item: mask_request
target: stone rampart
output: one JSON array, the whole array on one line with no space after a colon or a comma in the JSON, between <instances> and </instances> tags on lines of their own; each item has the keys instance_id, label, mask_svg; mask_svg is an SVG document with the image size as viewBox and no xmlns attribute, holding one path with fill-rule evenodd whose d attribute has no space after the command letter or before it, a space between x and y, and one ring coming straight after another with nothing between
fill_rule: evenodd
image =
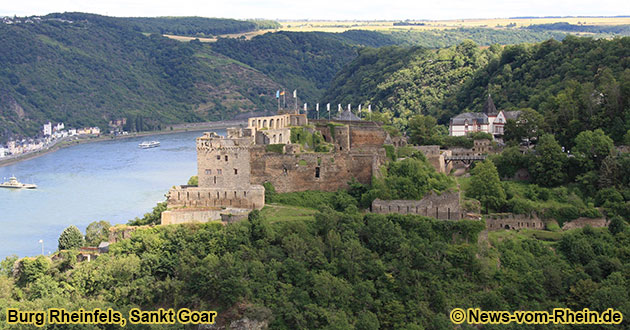
<instances>
[{"instance_id":1,"label":"stone rampart","mask_svg":"<svg viewBox=\"0 0 630 330\"><path fill-rule=\"evenodd\" d=\"M446 192L439 194L432 192L420 200L383 200L377 199L373 201L371 208L371 212L384 214L388 213L413 214L431 217L438 219L449 220L458 220L466 217L460 206L460 197L458 192Z\"/></svg>"},{"instance_id":2,"label":"stone rampart","mask_svg":"<svg viewBox=\"0 0 630 330\"><path fill-rule=\"evenodd\" d=\"M165 211L162 213L161 224L164 225L190 223L204 223L210 221L223 221L224 218L232 220L232 222L243 219L243 214L245 218L250 210L246 209L242 209L230 208L226 209L218 208L186 208L182 209L174 209Z\"/></svg>"},{"instance_id":3,"label":"stone rampart","mask_svg":"<svg viewBox=\"0 0 630 330\"><path fill-rule=\"evenodd\" d=\"M531 229L538 229L540 230L545 229L545 223L539 218L535 214L529 215L506 213L499 213L495 214L489 214L484 216L487 230L513 229L522 229L526 228Z\"/></svg>"},{"instance_id":4,"label":"stone rampart","mask_svg":"<svg viewBox=\"0 0 630 330\"><path fill-rule=\"evenodd\" d=\"M609 223L605 218L591 218L581 217L574 220L564 223L562 229L567 230L577 228L582 228L588 225L589 226L596 228L608 227Z\"/></svg>"},{"instance_id":5,"label":"stone rampart","mask_svg":"<svg viewBox=\"0 0 630 330\"><path fill-rule=\"evenodd\" d=\"M385 159L384 151L375 153L350 153L346 152L328 153L309 153L287 154L270 153L261 148L252 148L251 184L261 185L265 182L270 182L278 192L287 192L311 190L332 191L347 187L347 182L354 178L360 182L366 184L370 183L373 175L377 175L376 173Z\"/></svg>"}]
</instances>

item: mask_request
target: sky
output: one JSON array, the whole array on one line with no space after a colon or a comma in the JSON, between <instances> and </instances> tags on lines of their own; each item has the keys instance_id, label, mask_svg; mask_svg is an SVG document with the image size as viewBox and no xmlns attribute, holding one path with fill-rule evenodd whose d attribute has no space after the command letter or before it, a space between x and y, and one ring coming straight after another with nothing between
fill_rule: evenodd
<instances>
[{"instance_id":1,"label":"sky","mask_svg":"<svg viewBox=\"0 0 630 330\"><path fill-rule=\"evenodd\" d=\"M369 20L424 19L436 20L474 18L503 18L521 16L607 16L630 15L630 0L506 0L502 1L492 0L364 0L313 0L309 1L295 0L106 0L0 0L0 16L20 16L41 15L57 12L75 11L114 16L140 16L144 17L165 16L193 16L235 18L239 19L250 18L284 19Z\"/></svg>"}]
</instances>

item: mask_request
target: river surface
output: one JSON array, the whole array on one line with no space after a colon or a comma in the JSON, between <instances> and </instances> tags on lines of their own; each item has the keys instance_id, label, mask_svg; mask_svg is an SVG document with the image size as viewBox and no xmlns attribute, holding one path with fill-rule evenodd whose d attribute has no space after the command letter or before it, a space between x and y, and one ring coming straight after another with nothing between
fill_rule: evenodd
<instances>
[{"instance_id":1,"label":"river surface","mask_svg":"<svg viewBox=\"0 0 630 330\"><path fill-rule=\"evenodd\" d=\"M34 256L41 253L40 239L44 241L44 253L48 254L57 250L57 239L65 227L75 224L83 233L88 224L94 221L106 220L113 224L125 223L150 211L157 203L165 200L165 195L173 185L186 184L191 175L196 175L196 159L195 138L201 136L203 132L184 132L164 135L121 139L76 145L43 156L0 168L0 181L15 175L22 183L35 183L39 187L35 190L0 189L0 259L13 254L20 256ZM148 140L158 140L161 144L159 148L140 149L137 144ZM225 135L225 130L216 130L220 134Z\"/></svg>"}]
</instances>

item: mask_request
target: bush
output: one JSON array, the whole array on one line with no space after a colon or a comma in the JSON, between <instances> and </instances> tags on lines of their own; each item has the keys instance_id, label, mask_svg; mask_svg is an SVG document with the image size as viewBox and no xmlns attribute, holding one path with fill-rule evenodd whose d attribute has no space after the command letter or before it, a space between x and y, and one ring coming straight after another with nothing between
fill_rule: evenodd
<instances>
[{"instance_id":1,"label":"bush","mask_svg":"<svg viewBox=\"0 0 630 330\"><path fill-rule=\"evenodd\" d=\"M545 218L552 218L556 220L561 227L565 222L567 222L576 219L580 216L580 210L576 206L570 205L561 205L563 206L552 207L545 210L544 213Z\"/></svg>"},{"instance_id":2,"label":"bush","mask_svg":"<svg viewBox=\"0 0 630 330\"><path fill-rule=\"evenodd\" d=\"M275 198L276 194L275 188L271 182L265 182L264 181L263 186L265 189L265 203L273 203Z\"/></svg>"},{"instance_id":3,"label":"bush","mask_svg":"<svg viewBox=\"0 0 630 330\"><path fill-rule=\"evenodd\" d=\"M58 249L60 250L73 249L78 248L84 245L84 239L82 234L76 226L72 225L65 229L61 234L58 240Z\"/></svg>"},{"instance_id":4,"label":"bush","mask_svg":"<svg viewBox=\"0 0 630 330\"><path fill-rule=\"evenodd\" d=\"M512 212L518 214L529 214L536 209L534 204L528 200L516 197L511 199L507 202L507 208Z\"/></svg>"},{"instance_id":5,"label":"bush","mask_svg":"<svg viewBox=\"0 0 630 330\"><path fill-rule=\"evenodd\" d=\"M187 183L187 185L192 186L198 186L198 176L194 175L196 176L191 176Z\"/></svg>"}]
</instances>

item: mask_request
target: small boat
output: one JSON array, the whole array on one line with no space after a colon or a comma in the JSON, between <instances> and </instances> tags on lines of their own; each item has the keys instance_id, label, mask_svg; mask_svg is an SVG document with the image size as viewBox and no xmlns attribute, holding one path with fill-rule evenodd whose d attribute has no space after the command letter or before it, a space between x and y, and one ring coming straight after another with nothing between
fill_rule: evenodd
<instances>
[{"instance_id":1,"label":"small boat","mask_svg":"<svg viewBox=\"0 0 630 330\"><path fill-rule=\"evenodd\" d=\"M1 184L0 183L0 188L24 189L36 189L37 185L33 184L29 184L21 183L18 181L16 177L10 177L8 181Z\"/></svg>"},{"instance_id":2,"label":"small boat","mask_svg":"<svg viewBox=\"0 0 630 330\"><path fill-rule=\"evenodd\" d=\"M139 147L143 149L152 148L160 146L160 142L158 141L145 141L141 143L140 142Z\"/></svg>"}]
</instances>

